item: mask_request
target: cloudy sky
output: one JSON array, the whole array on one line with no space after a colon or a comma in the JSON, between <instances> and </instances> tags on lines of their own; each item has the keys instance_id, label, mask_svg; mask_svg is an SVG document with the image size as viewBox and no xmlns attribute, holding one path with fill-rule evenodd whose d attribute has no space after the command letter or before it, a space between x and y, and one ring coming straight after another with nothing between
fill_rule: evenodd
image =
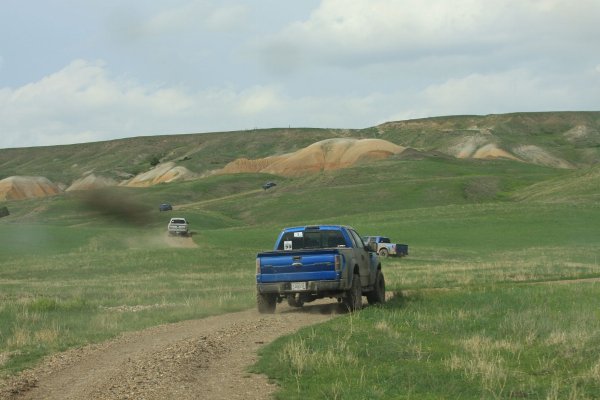
<instances>
[{"instance_id":1,"label":"cloudy sky","mask_svg":"<svg viewBox=\"0 0 600 400\"><path fill-rule=\"evenodd\" d=\"M1 0L0 5L0 148L67 144L137 136L284 127L364 128L392 120L459 114L485 114L524 111L600 110L600 0L253 0L97 0Z\"/></svg>"}]
</instances>

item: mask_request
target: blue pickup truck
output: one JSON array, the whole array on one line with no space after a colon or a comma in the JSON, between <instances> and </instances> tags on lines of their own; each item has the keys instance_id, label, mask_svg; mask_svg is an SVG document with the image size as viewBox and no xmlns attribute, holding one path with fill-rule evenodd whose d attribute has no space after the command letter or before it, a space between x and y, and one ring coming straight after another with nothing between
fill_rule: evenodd
<instances>
[{"instance_id":1,"label":"blue pickup truck","mask_svg":"<svg viewBox=\"0 0 600 400\"><path fill-rule=\"evenodd\" d=\"M362 296L365 295L370 304L383 303L385 299L385 282L378 255L375 248L364 243L360 235L352 227L337 225L318 225L286 228L279 234L273 251L259 253L256 257L257 306L260 313L274 313L277 304L285 299L290 306L301 307L304 303L327 297L334 298L351 311L362 309Z\"/></svg>"}]
</instances>

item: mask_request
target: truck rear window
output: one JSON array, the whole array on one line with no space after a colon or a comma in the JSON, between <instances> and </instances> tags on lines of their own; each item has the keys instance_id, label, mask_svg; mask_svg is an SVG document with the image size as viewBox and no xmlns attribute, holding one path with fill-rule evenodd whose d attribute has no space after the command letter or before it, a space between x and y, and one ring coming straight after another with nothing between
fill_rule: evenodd
<instances>
[{"instance_id":1,"label":"truck rear window","mask_svg":"<svg viewBox=\"0 0 600 400\"><path fill-rule=\"evenodd\" d=\"M317 231L285 232L278 244L277 250L294 250L303 249L326 248L346 247L346 242L340 230L319 230Z\"/></svg>"}]
</instances>

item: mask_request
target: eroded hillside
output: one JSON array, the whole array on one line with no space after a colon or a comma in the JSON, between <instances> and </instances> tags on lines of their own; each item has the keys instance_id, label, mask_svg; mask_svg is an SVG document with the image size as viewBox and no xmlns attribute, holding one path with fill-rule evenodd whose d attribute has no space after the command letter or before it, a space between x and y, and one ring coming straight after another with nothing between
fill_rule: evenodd
<instances>
[{"instance_id":1,"label":"eroded hillside","mask_svg":"<svg viewBox=\"0 0 600 400\"><path fill-rule=\"evenodd\" d=\"M355 130L317 129L275 129L199 134L142 137L73 145L14 149L0 149L0 177L4 188L1 197L11 199L59 193L65 190L80 190L117 185L141 187L177 181L198 179L218 173L260 172L284 176L295 176L348 167L360 162L383 159L406 152L416 159L419 153L436 153L460 159L509 160L561 169L573 169L590 166L600 162L600 112L557 112L553 113L526 113L480 116L457 116L390 122L371 128ZM33 190L39 183L31 181L32 188L17 190L13 181L17 181L22 186L26 176L44 177L54 189L50 191Z\"/></svg>"}]
</instances>

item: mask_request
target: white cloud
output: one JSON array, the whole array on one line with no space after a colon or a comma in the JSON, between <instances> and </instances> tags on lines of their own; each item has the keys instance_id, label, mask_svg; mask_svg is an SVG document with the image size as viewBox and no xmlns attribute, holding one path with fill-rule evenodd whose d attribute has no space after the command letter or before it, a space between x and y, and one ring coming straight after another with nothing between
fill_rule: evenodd
<instances>
[{"instance_id":1,"label":"white cloud","mask_svg":"<svg viewBox=\"0 0 600 400\"><path fill-rule=\"evenodd\" d=\"M240 90L229 87L214 87L191 93L178 87L149 87L133 81L112 77L103 62L90 62L77 59L61 70L40 80L15 89L5 88L0 90L0 131L4 133L0 147L33 146L83 142L144 135L200 132L282 126L304 119L303 110L294 108L294 100L286 98L276 86L255 86ZM318 126L318 120L307 118Z\"/></svg>"},{"instance_id":2,"label":"white cloud","mask_svg":"<svg viewBox=\"0 0 600 400\"><path fill-rule=\"evenodd\" d=\"M8 146L23 145L47 145L61 143L66 139L70 142L74 142L112 137L143 134L153 130L153 125L161 126L160 120L175 117L189 113L194 101L182 90L159 88L145 88L131 81L110 79L103 63L99 62L93 63L77 59L63 69L40 80L15 89L4 88L0 92L0 129L9 141Z\"/></svg>"},{"instance_id":3,"label":"white cloud","mask_svg":"<svg viewBox=\"0 0 600 400\"><path fill-rule=\"evenodd\" d=\"M539 52L541 47L555 49L563 44L572 45L572 40L578 40L577 46L597 47L597 38L600 34L600 26L592 16L600 15L600 2L593 0L584 0L575 3L564 0L499 0L491 2L483 2L479 0L458 0L450 2L446 0L324 0L307 20L293 23L278 33L266 38L260 46L266 65L274 71L291 70L298 66L329 64L343 65L347 67L376 63L382 60L400 60L411 61L422 57L450 55L488 55L504 51L527 58ZM289 59L302 60L304 64L289 63Z\"/></svg>"},{"instance_id":4,"label":"white cloud","mask_svg":"<svg viewBox=\"0 0 600 400\"><path fill-rule=\"evenodd\" d=\"M224 31L236 28L243 24L246 18L248 11L246 5L229 5L214 7L210 3L202 1L193 1L184 4L178 7L169 8L154 15L142 24L142 30L152 34L179 32L183 30L194 29L200 27L207 29L219 31Z\"/></svg>"},{"instance_id":5,"label":"white cloud","mask_svg":"<svg viewBox=\"0 0 600 400\"><path fill-rule=\"evenodd\" d=\"M239 109L240 113L246 115L252 115L264 112L276 112L278 108L282 105L285 100L281 96L281 95L277 89L273 87L255 87L240 94L240 99Z\"/></svg>"},{"instance_id":6,"label":"white cloud","mask_svg":"<svg viewBox=\"0 0 600 400\"><path fill-rule=\"evenodd\" d=\"M596 109L600 102L599 25L600 0L531 0L328 0L284 3L265 0L251 3L239 1L179 0L175 2L114 3L96 2L79 6L64 1L38 10L39 20L19 25L24 34L8 42L0 58L0 147L66 143L143 135L294 126L361 128L389 120L451 114L483 114L500 112ZM17 1L0 14L0 29L6 38L14 28L11 15L29 15L30 10ZM101 58L106 62L71 61L78 57Z\"/></svg>"},{"instance_id":7,"label":"white cloud","mask_svg":"<svg viewBox=\"0 0 600 400\"><path fill-rule=\"evenodd\" d=\"M363 128L391 120L453 114L482 114L518 111L579 110L590 109L590 104L600 104L600 82L595 65L566 75L537 74L522 68L491 72L475 72L411 88L398 87L343 93L334 91L322 94L295 95L288 87L279 84L253 85L243 88L228 86L213 86L194 91L176 86L154 86L111 75L105 63L76 60L62 69L39 80L16 88L0 88L0 130L2 137L1 147L18 147L75 143L145 135L239 130L255 128L296 127Z\"/></svg>"},{"instance_id":8,"label":"white cloud","mask_svg":"<svg viewBox=\"0 0 600 400\"><path fill-rule=\"evenodd\" d=\"M138 45L166 38L174 41L171 47L180 47L181 43L195 42L201 33L220 33L241 30L246 27L248 20L248 6L244 4L235 4L227 5L202 0L198 1L190 1L177 5L169 4L158 8L146 7L137 8L129 3L112 9L106 18L106 27L108 35L112 38L113 43ZM161 3L152 3L153 7Z\"/></svg>"},{"instance_id":9,"label":"white cloud","mask_svg":"<svg viewBox=\"0 0 600 400\"><path fill-rule=\"evenodd\" d=\"M485 75L477 73L458 79L451 79L441 84L431 85L423 92L423 102L435 110L444 110L444 113L451 114L464 113L469 110L479 110L483 104L489 114L504 110L521 111L530 110L531 105L530 101L535 98L539 100L540 96L551 98L561 94L555 89L544 87L540 79L529 75L526 71L517 70L507 72Z\"/></svg>"},{"instance_id":10,"label":"white cloud","mask_svg":"<svg viewBox=\"0 0 600 400\"><path fill-rule=\"evenodd\" d=\"M206 27L215 30L227 30L239 28L241 26L245 26L248 15L248 10L246 5L234 5L232 6L226 6L213 10L210 14L206 16L205 21Z\"/></svg>"},{"instance_id":11,"label":"white cloud","mask_svg":"<svg viewBox=\"0 0 600 400\"><path fill-rule=\"evenodd\" d=\"M290 27L287 32L291 36L307 36L316 44L320 38L327 42L338 44L344 49L356 49L364 51L372 48L385 49L399 45L409 45L432 44L433 40L442 38L446 44L454 38L477 29L480 25L485 23L485 5L475 0L455 2L450 6L446 1L407 1L377 0L361 1L327 0L313 13L308 21L296 24Z\"/></svg>"},{"instance_id":12,"label":"white cloud","mask_svg":"<svg viewBox=\"0 0 600 400\"><path fill-rule=\"evenodd\" d=\"M104 63L76 60L57 72L49 75L40 80L15 89L5 88L0 90L0 130L4 134L0 147L14 147L48 145L104 140L144 135L201 132L291 126L359 127L366 124L362 121L372 118L371 112L377 109L376 98L368 95L347 97L334 94L322 97L308 96L294 98L284 93L283 88L271 85L255 86L239 90L231 87L211 87L193 93L176 87L152 87L110 75Z\"/></svg>"},{"instance_id":13,"label":"white cloud","mask_svg":"<svg viewBox=\"0 0 600 400\"><path fill-rule=\"evenodd\" d=\"M572 77L567 79L552 75L537 75L523 69L518 69L486 74L474 73L461 78L452 78L442 83L429 85L423 90L415 95L412 106L407 105L405 109L414 116L421 117L441 115L501 113L513 112L589 110L589 104L596 104L600 99L600 82L592 82L587 75L581 74L580 79Z\"/></svg>"}]
</instances>

